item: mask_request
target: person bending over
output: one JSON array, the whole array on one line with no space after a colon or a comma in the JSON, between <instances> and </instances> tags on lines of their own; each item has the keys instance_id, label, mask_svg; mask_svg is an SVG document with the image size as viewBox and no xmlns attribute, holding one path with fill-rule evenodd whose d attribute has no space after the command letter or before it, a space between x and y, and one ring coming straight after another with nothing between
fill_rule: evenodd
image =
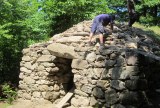
<instances>
[{"instance_id":1,"label":"person bending over","mask_svg":"<svg viewBox=\"0 0 160 108\"><path fill-rule=\"evenodd\" d=\"M99 34L100 45L103 46L104 45L103 40L103 36L106 32L105 27L106 26L109 24L110 24L111 30L112 31L113 30L113 26L114 22L113 21L115 20L115 16L114 15L104 14L100 14L96 16L93 21L91 28L91 30L89 38L89 45L92 45L92 39L95 34L95 33Z\"/></svg>"}]
</instances>

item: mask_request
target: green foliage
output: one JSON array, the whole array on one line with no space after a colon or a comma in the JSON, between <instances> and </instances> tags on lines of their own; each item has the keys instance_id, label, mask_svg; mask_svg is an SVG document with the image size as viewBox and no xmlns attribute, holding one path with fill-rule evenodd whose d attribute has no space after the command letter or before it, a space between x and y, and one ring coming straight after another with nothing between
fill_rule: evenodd
<instances>
[{"instance_id":1,"label":"green foliage","mask_svg":"<svg viewBox=\"0 0 160 108\"><path fill-rule=\"evenodd\" d=\"M3 25L0 25L0 38L4 37L8 39L12 38L13 36L10 34L8 34L9 32L8 28L7 30L6 28L11 25L11 23L7 23Z\"/></svg>"},{"instance_id":2,"label":"green foliage","mask_svg":"<svg viewBox=\"0 0 160 108\"><path fill-rule=\"evenodd\" d=\"M124 7L125 3L126 5L126 0L107 0L110 7Z\"/></svg>"},{"instance_id":3,"label":"green foliage","mask_svg":"<svg viewBox=\"0 0 160 108\"><path fill-rule=\"evenodd\" d=\"M50 31L51 31L50 24L51 23L50 20L49 21L46 15L48 15L42 11L41 10L41 6L42 4L36 0L26 0L27 5L28 3L26 10L25 10L27 14L28 15L26 15L24 20L19 23L21 23L23 27L22 34L25 37L23 38L27 38L27 44L29 44L31 39L34 43L36 42L40 42L39 41L47 39Z\"/></svg>"},{"instance_id":4,"label":"green foliage","mask_svg":"<svg viewBox=\"0 0 160 108\"><path fill-rule=\"evenodd\" d=\"M158 12L160 12L160 0L134 0L135 2L135 8L136 12L140 14L142 17L140 21L141 23L149 25L151 24L152 25L156 25L154 24L158 25L160 24L158 16ZM107 0L109 5L109 7L110 7L116 10L117 14L121 17L119 17L120 20L124 20L127 21L128 17L127 4L127 0Z\"/></svg>"},{"instance_id":5,"label":"green foliage","mask_svg":"<svg viewBox=\"0 0 160 108\"><path fill-rule=\"evenodd\" d=\"M147 11L151 9L153 7L160 5L160 0L141 0L141 3L137 4L136 5L136 10L140 12L141 14L141 11L145 8L143 7L147 7L146 10Z\"/></svg>"},{"instance_id":6,"label":"green foliage","mask_svg":"<svg viewBox=\"0 0 160 108\"><path fill-rule=\"evenodd\" d=\"M12 104L12 102L16 99L17 93L9 84L5 83L2 85L2 93L5 97L6 98L1 98L1 100L4 100L8 102L6 103Z\"/></svg>"},{"instance_id":7,"label":"green foliage","mask_svg":"<svg viewBox=\"0 0 160 108\"><path fill-rule=\"evenodd\" d=\"M50 23L49 21L45 21L45 13L39 12L37 13L36 13L30 16L30 18L28 18L22 22L24 27L26 28L23 30L23 35L27 36L28 37L28 41L31 40L36 42L47 39L50 31Z\"/></svg>"},{"instance_id":8,"label":"green foliage","mask_svg":"<svg viewBox=\"0 0 160 108\"><path fill-rule=\"evenodd\" d=\"M147 17L142 16L141 18L140 16L140 21L139 19L140 23L142 23L147 26L152 25L154 25L153 21L154 19L154 17L149 15L147 15Z\"/></svg>"},{"instance_id":9,"label":"green foliage","mask_svg":"<svg viewBox=\"0 0 160 108\"><path fill-rule=\"evenodd\" d=\"M0 17L1 15L0 20L1 20L0 25L0 63L0 83L2 83L5 81L10 81L15 83L18 81L17 76L19 72L19 62L21 55L21 50L23 46L26 43L23 40L21 35L22 31L23 28L21 23L18 23L23 20L24 20L25 11L24 13L23 8L23 7L19 0L1 0L0 3L0 12L1 10Z\"/></svg>"},{"instance_id":10,"label":"green foliage","mask_svg":"<svg viewBox=\"0 0 160 108\"><path fill-rule=\"evenodd\" d=\"M50 32L51 31L50 26L50 20L49 20L44 12L38 10L41 3L36 1L38 0L1 0L0 3L0 12L1 10L0 17L1 15L0 20L1 20L0 25L0 71L0 83L2 83L5 81L10 81L14 83L18 84L19 64L22 54L21 52L23 48L28 46L32 40L32 44L33 43L47 39Z\"/></svg>"},{"instance_id":11,"label":"green foliage","mask_svg":"<svg viewBox=\"0 0 160 108\"><path fill-rule=\"evenodd\" d=\"M90 0L57 0L59 1L53 0L55 1L48 0L44 0L42 8L42 11L47 12L48 18L49 18L53 21L52 22L51 26L53 31L52 31L51 35L56 33L61 32L65 30L74 24L78 23L79 22L87 19L91 19L96 15L102 13L112 13L112 9L111 11L108 7L108 4L106 0L95 0L94 2Z\"/></svg>"},{"instance_id":12,"label":"green foliage","mask_svg":"<svg viewBox=\"0 0 160 108\"><path fill-rule=\"evenodd\" d=\"M127 11L127 0L106 0L108 1L108 5L112 10L113 8L115 15L116 13L118 17L115 19L118 20L120 22L128 21L127 20L127 14L128 16Z\"/></svg>"},{"instance_id":13,"label":"green foliage","mask_svg":"<svg viewBox=\"0 0 160 108\"><path fill-rule=\"evenodd\" d=\"M141 14L140 23L145 24L147 26L160 25L160 20L159 22L160 17L158 17L158 13L160 12L160 0L141 0L141 3L136 5L136 9L138 13L139 12Z\"/></svg>"},{"instance_id":14,"label":"green foliage","mask_svg":"<svg viewBox=\"0 0 160 108\"><path fill-rule=\"evenodd\" d=\"M152 7L156 5L160 4L160 0L143 0L142 4L143 2L143 5L149 6L147 7Z\"/></svg>"}]
</instances>

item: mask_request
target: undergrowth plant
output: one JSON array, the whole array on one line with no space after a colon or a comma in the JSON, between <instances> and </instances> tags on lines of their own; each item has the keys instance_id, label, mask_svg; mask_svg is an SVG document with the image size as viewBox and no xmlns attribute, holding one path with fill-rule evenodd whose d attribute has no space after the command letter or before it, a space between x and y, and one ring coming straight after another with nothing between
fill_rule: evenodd
<instances>
[{"instance_id":1,"label":"undergrowth plant","mask_svg":"<svg viewBox=\"0 0 160 108\"><path fill-rule=\"evenodd\" d=\"M16 89L15 91L14 88L11 87L8 83L4 83L2 86L2 91L3 97L1 97L1 100L5 101L10 104L12 104L12 102L16 99L17 93Z\"/></svg>"}]
</instances>

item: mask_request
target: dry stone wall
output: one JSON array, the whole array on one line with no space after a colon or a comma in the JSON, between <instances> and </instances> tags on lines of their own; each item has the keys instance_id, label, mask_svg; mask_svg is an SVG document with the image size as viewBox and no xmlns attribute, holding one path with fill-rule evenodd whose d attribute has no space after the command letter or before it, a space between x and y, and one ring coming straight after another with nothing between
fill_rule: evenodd
<instances>
[{"instance_id":1,"label":"dry stone wall","mask_svg":"<svg viewBox=\"0 0 160 108\"><path fill-rule=\"evenodd\" d=\"M18 98L23 100L40 101L48 101L57 104L66 94L71 88L74 88L74 94L66 106L71 106L76 108L83 107L116 108L140 108L148 106L149 102L146 91L148 90L148 79L147 74L144 70L145 65L139 63L143 62L139 59L146 54L152 60L151 64L160 58L156 55L160 51L156 44L152 42L153 40L142 33L135 29L134 32L124 26L118 24L114 26L114 30L112 34L109 34L103 38L105 38L105 49L99 50L98 38L95 36L96 45L92 46L88 46L87 44L91 23L91 21L85 21L76 25L62 33L56 35L52 37L50 41L42 43L38 43L27 48L23 50L23 55L22 60L20 64L21 65L19 79L20 77L19 85ZM106 28L109 31L108 25ZM151 42L150 46L147 45ZM147 52L153 52L151 54Z\"/></svg>"},{"instance_id":2,"label":"dry stone wall","mask_svg":"<svg viewBox=\"0 0 160 108\"><path fill-rule=\"evenodd\" d=\"M21 80L20 79L19 85L20 89L18 94L19 96L19 98L21 98L25 100L30 100L34 101L39 100L48 100L52 102L53 102L60 97L64 96L67 89L69 89L67 85L69 82L70 77L72 77L72 73L70 76L71 70L70 72L71 68L69 64L70 64L70 60L65 59L61 60L61 59L55 56L50 54L46 47L46 44L38 44L38 46L31 47L23 50L24 57L23 55L22 59L21 66L20 70L21 72L19 76ZM66 87L65 88L62 84L64 81L66 85Z\"/></svg>"}]
</instances>

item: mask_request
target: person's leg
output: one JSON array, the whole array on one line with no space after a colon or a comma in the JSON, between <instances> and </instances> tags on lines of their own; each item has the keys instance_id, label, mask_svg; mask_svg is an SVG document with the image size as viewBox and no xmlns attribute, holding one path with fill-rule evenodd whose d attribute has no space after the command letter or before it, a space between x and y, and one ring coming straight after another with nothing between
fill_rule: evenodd
<instances>
[{"instance_id":1,"label":"person's leg","mask_svg":"<svg viewBox=\"0 0 160 108\"><path fill-rule=\"evenodd\" d=\"M100 44L101 45L103 45L103 34L99 34Z\"/></svg>"},{"instance_id":2,"label":"person's leg","mask_svg":"<svg viewBox=\"0 0 160 108\"><path fill-rule=\"evenodd\" d=\"M94 35L97 29L98 23L98 19L95 18L93 21L91 28L90 34L89 37L89 42L92 42L93 35Z\"/></svg>"},{"instance_id":3,"label":"person's leg","mask_svg":"<svg viewBox=\"0 0 160 108\"><path fill-rule=\"evenodd\" d=\"M102 32L101 34L99 34L100 45L99 48L99 52L103 52L103 51L105 48L103 37L103 36Z\"/></svg>"},{"instance_id":4,"label":"person's leg","mask_svg":"<svg viewBox=\"0 0 160 108\"><path fill-rule=\"evenodd\" d=\"M99 35L100 45L103 45L104 40L103 39L103 34L106 32L104 26L103 27L102 23L99 23L98 29Z\"/></svg>"}]
</instances>

